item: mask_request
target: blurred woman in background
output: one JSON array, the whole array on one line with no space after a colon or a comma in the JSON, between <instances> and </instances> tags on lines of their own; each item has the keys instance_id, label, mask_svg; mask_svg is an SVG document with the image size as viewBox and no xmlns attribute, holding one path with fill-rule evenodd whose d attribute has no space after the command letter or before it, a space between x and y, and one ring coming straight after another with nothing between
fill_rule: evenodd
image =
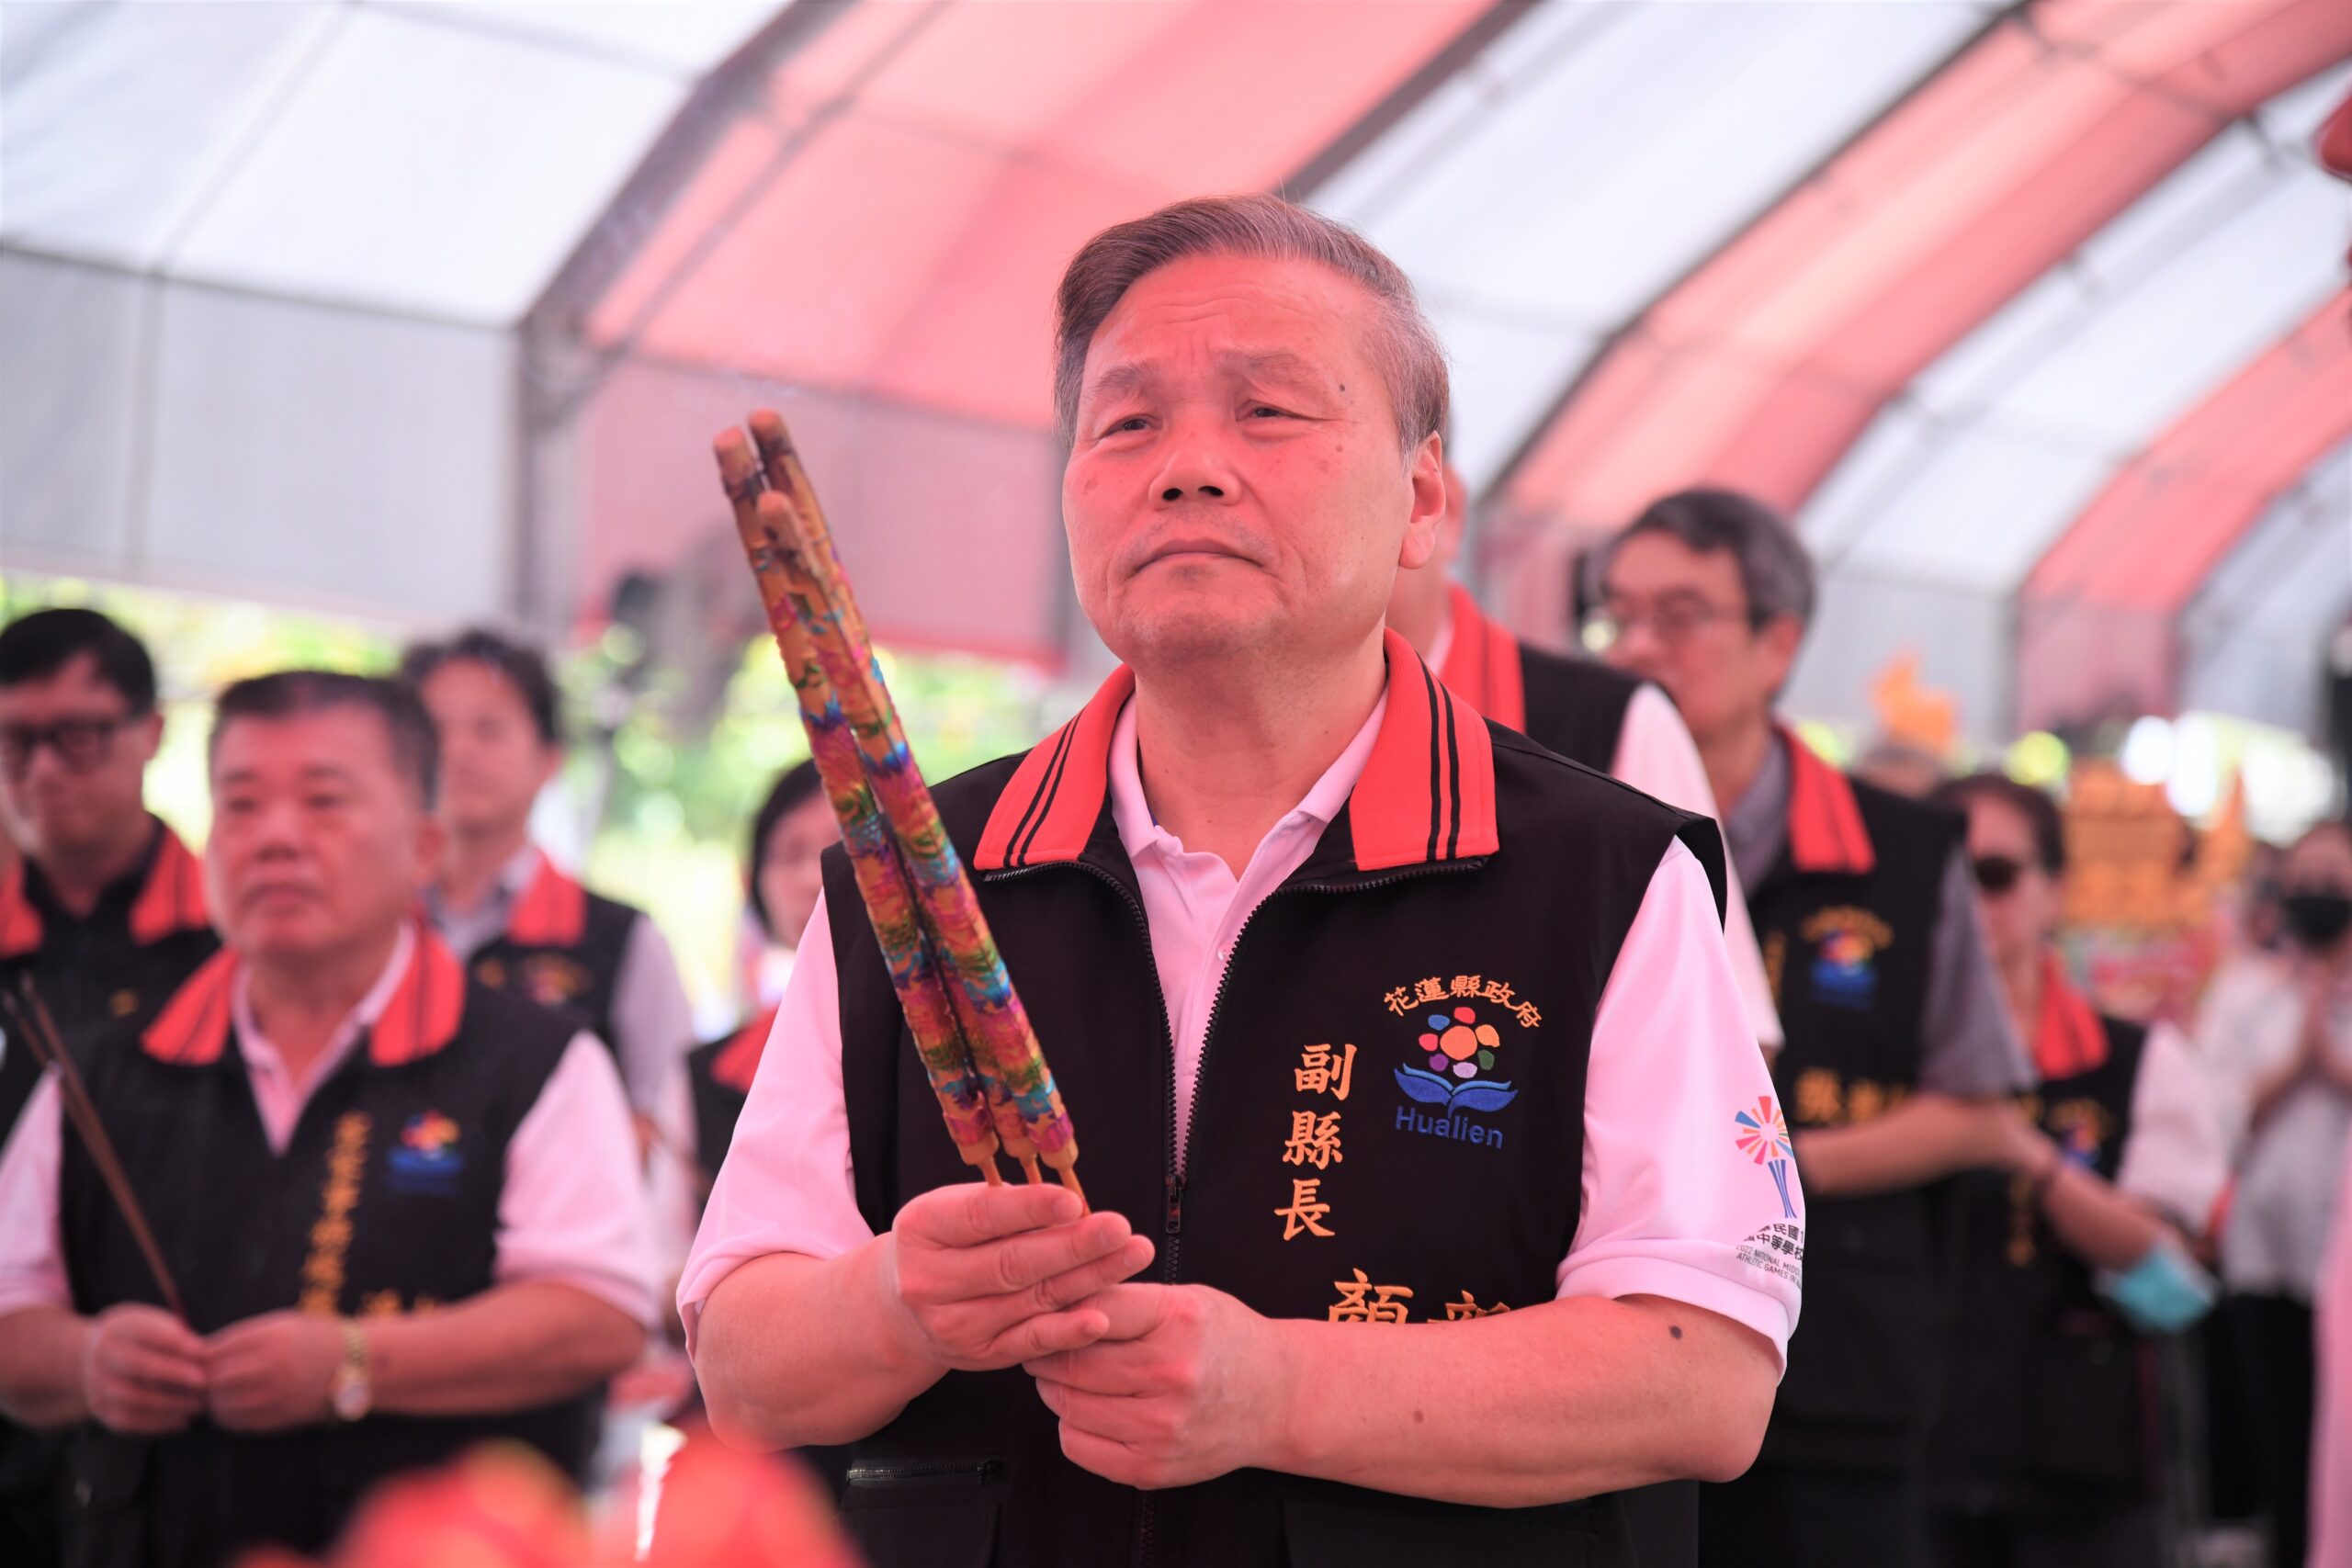
<instances>
[{"instance_id":1,"label":"blurred woman in background","mask_svg":"<svg viewBox=\"0 0 2352 1568\"><path fill-rule=\"evenodd\" d=\"M1931 798L1967 815L1968 848L1989 943L2017 1028L2030 1043L2037 1086L2026 1101L2041 1152L2019 1176L1970 1176L1957 1184L1961 1341L1929 1468L1934 1557L1945 1568L2133 1568L2161 1561L2153 1344L2143 1329L2179 1327L2204 1312L2212 1292L2181 1240L2199 1229L2227 1174L2223 1138L2210 1111L2211 1091L2188 1042L2165 1024L2147 1028L2099 1014L2071 983L2054 943L2064 903L2064 840L2062 817L2048 795L1993 773L1946 784Z\"/></svg>"}]
</instances>

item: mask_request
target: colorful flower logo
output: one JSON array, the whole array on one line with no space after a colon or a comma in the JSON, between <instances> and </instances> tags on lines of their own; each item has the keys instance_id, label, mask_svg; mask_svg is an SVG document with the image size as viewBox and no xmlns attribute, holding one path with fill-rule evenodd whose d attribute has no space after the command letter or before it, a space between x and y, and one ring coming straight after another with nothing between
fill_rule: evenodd
<instances>
[{"instance_id":1,"label":"colorful flower logo","mask_svg":"<svg viewBox=\"0 0 2352 1568\"><path fill-rule=\"evenodd\" d=\"M439 1155L447 1145L455 1142L458 1135L458 1125L442 1112L428 1111L412 1119L403 1129L401 1137L403 1146L429 1156Z\"/></svg>"},{"instance_id":2,"label":"colorful flower logo","mask_svg":"<svg viewBox=\"0 0 2352 1568\"><path fill-rule=\"evenodd\" d=\"M1736 1112L1733 1118L1739 1130L1736 1136L1736 1146L1758 1165L1769 1167L1783 1206L1784 1218L1794 1219L1795 1213L1788 1187L1787 1169L1792 1148L1783 1116L1770 1096L1760 1097L1753 1108Z\"/></svg>"},{"instance_id":3,"label":"colorful flower logo","mask_svg":"<svg viewBox=\"0 0 2352 1568\"><path fill-rule=\"evenodd\" d=\"M1419 1034L1418 1043L1428 1067L1400 1066L1394 1070L1400 1087L1408 1097L1420 1103L1463 1111L1497 1111L1517 1097L1511 1083L1478 1077L1495 1070L1503 1039L1492 1024L1478 1021L1475 1008L1463 1004L1449 1013L1432 1012L1425 1016L1428 1029Z\"/></svg>"},{"instance_id":4,"label":"colorful flower logo","mask_svg":"<svg viewBox=\"0 0 2352 1568\"><path fill-rule=\"evenodd\" d=\"M454 1194L466 1162L458 1145L459 1128L452 1119L436 1111L425 1111L410 1119L401 1129L397 1145L386 1153L392 1191L441 1197Z\"/></svg>"}]
</instances>

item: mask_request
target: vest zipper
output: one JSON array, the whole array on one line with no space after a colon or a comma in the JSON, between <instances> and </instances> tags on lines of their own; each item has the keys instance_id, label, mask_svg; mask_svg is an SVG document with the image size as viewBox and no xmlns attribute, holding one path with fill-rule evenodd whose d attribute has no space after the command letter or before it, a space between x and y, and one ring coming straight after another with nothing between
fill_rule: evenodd
<instances>
[{"instance_id":1,"label":"vest zipper","mask_svg":"<svg viewBox=\"0 0 2352 1568\"><path fill-rule=\"evenodd\" d=\"M1080 859L1049 863L1078 866L1113 888L1131 912L1143 940L1162 1028L1166 1064L1165 1094L1167 1162L1164 1168L1165 1204L1159 1276L1163 1285L1179 1282L1184 1179L1198 1116L1192 1117L1182 1128L1182 1159L1179 1160L1173 1029L1151 951L1148 918L1138 897L1116 876ZM1228 945L1225 964L1204 1029L1193 1097L1195 1108L1200 1103L1218 1021L1232 971L1245 936L1266 904L1287 894L1365 892L1425 876L1478 869L1488 856L1416 865L1366 881L1284 884L1271 891L1246 917ZM1138 1500L1134 1568L1149 1568L1156 1561L1156 1493L1143 1492ZM1012 881L1051 867L1036 866L985 874L984 882Z\"/></svg>"}]
</instances>

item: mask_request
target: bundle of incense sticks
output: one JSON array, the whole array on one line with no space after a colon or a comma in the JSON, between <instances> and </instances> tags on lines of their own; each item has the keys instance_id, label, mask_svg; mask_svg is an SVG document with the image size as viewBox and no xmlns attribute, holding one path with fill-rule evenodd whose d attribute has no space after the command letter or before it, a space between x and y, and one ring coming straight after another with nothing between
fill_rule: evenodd
<instances>
[{"instance_id":1,"label":"bundle of incense sticks","mask_svg":"<svg viewBox=\"0 0 2352 1568\"><path fill-rule=\"evenodd\" d=\"M1074 1131L963 865L910 752L816 498L779 415L762 410L750 418L752 443L730 428L714 443L723 481L797 702L806 732L887 965L945 1121L962 1157L995 1183L999 1150L1017 1159L1034 1183L1040 1160L1080 1195Z\"/></svg>"},{"instance_id":2,"label":"bundle of incense sticks","mask_svg":"<svg viewBox=\"0 0 2352 1568\"><path fill-rule=\"evenodd\" d=\"M13 1036L29 1051L39 1065L55 1074L62 1111L76 1131L149 1268L169 1311L185 1323L187 1313L153 1233L81 1077L61 1042L52 1019L30 976L20 975L16 991L0 993L17 1024Z\"/></svg>"}]
</instances>

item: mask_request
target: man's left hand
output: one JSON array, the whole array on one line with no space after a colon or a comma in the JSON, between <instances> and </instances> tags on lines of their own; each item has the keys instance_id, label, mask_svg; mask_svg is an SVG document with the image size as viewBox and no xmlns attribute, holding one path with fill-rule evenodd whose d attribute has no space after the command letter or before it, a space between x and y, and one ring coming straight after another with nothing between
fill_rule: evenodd
<instances>
[{"instance_id":1,"label":"man's left hand","mask_svg":"<svg viewBox=\"0 0 2352 1568\"><path fill-rule=\"evenodd\" d=\"M1269 1461L1276 1447L1283 1413L1288 1407L1288 1365L1280 1353L1274 1325L1229 1295L1207 1287L1127 1283L1103 1291L1083 1304L1104 1311L1112 1326L1097 1344L1026 1363L1045 1403L1059 1417L1062 1450L1073 1462L1113 1482L1148 1489L1190 1484Z\"/></svg>"},{"instance_id":2,"label":"man's left hand","mask_svg":"<svg viewBox=\"0 0 2352 1568\"><path fill-rule=\"evenodd\" d=\"M244 1432L270 1432L321 1423L330 1415L330 1390L345 1352L341 1327L335 1318L290 1311L278 1311L249 1318L218 1331L207 1340L208 1401L212 1417L223 1428Z\"/></svg>"}]
</instances>

